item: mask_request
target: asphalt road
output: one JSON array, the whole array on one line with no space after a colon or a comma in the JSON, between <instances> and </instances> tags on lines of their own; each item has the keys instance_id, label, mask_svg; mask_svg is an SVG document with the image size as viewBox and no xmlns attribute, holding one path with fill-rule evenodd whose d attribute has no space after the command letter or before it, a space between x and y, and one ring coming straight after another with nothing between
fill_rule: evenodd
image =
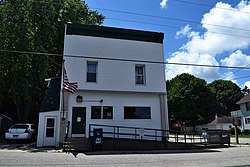
<instances>
[{"instance_id":1,"label":"asphalt road","mask_svg":"<svg viewBox=\"0 0 250 167\"><path fill-rule=\"evenodd\" d=\"M47 166L77 167L81 166L100 167L138 167L136 166L145 167L167 166L174 167L183 167L181 166L190 167L232 167L234 166L239 167L243 167L250 166L250 146L234 147L219 149L215 149L207 151L201 152L194 151L172 152L168 152L152 153L148 152L143 154L106 154L110 152L105 152L105 154L89 155L84 154L80 153L76 157L72 154L63 153L58 150L48 149L33 149L22 145L17 148L12 148L0 147L0 166L12 166L10 167L17 166L25 167L28 166L38 166L38 167L42 166L49 167Z\"/></svg>"}]
</instances>

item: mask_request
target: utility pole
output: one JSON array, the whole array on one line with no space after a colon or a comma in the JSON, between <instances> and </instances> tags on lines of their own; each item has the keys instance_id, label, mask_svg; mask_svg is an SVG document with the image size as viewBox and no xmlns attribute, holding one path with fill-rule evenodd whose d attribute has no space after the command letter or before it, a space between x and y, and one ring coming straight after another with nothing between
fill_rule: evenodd
<instances>
[{"instance_id":1,"label":"utility pole","mask_svg":"<svg viewBox=\"0 0 250 167\"><path fill-rule=\"evenodd\" d=\"M238 127L237 128L238 124L238 120L237 122L236 117L233 118L233 123L235 127L234 129L235 131L235 140L236 144L239 144L238 133L238 129L237 131Z\"/></svg>"}]
</instances>

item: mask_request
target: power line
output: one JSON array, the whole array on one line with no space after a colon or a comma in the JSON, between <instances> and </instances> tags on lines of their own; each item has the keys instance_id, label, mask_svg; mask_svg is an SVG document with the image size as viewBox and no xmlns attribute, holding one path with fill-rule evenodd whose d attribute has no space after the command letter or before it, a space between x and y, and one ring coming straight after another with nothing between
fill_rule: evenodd
<instances>
[{"instance_id":1,"label":"power line","mask_svg":"<svg viewBox=\"0 0 250 167\"><path fill-rule=\"evenodd\" d=\"M197 21L181 19L169 17L166 17L154 15L145 14L141 13L131 12L126 11L116 10L101 8L93 8L91 9L102 10L112 12L127 14L141 16L155 18L169 20L171 20L185 22L190 23L201 24L201 23ZM207 23L202 23L206 25L219 27L224 28L239 30L244 31L250 31L250 29L246 29L234 27L222 25L213 24Z\"/></svg>"},{"instance_id":2,"label":"power line","mask_svg":"<svg viewBox=\"0 0 250 167\"><path fill-rule=\"evenodd\" d=\"M182 0L173 0L175 1L183 3L196 5L208 7L213 8L216 6L208 5L210 4L199 3L193 2ZM236 12L247 14L250 14L250 12L247 12L234 9L230 9L221 7L216 7L216 8L220 9L225 10Z\"/></svg>"},{"instance_id":3,"label":"power line","mask_svg":"<svg viewBox=\"0 0 250 167\"><path fill-rule=\"evenodd\" d=\"M226 79L231 76L232 76L242 70L243 69L239 69L235 71L231 74L227 76L222 78L222 80ZM243 67L246 67L250 65L250 64L248 64Z\"/></svg>"},{"instance_id":4,"label":"power line","mask_svg":"<svg viewBox=\"0 0 250 167\"><path fill-rule=\"evenodd\" d=\"M25 54L32 55L39 55L52 56L56 56L63 57L63 54L56 54L52 53L40 52L35 52L25 51L21 51L7 50L0 50L0 52L11 53Z\"/></svg>"},{"instance_id":5,"label":"power line","mask_svg":"<svg viewBox=\"0 0 250 167\"><path fill-rule=\"evenodd\" d=\"M141 13L131 12L126 11L116 10L101 8L92 8L90 9L101 10L113 12L128 14L132 15L136 15L140 16L156 18L163 19L178 21L190 23L201 24L201 23L197 21L181 19L168 17L159 16L146 14ZM235 27L221 25L206 23L202 23L206 25L219 27L224 28L233 29L243 31L250 31L250 29L246 29ZM194 3L189 1L179 0L174 0L176 1L184 3L186 3L198 5L212 7L214 7L215 6L199 3ZM33 0L29 0L29 1L41 3L54 4L60 4L57 2L49 2ZM231 11L238 12L236 11L241 12L237 10L236 10L230 10ZM122 19L116 19L117 20L124 21L126 21ZM228 35L238 36L239 35L227 34ZM154 23L146 23L148 24L155 25ZM250 14L250 13L241 11L244 12L242 13ZM228 10L227 8L220 8L223 9ZM214 33L220 33L218 32L211 32ZM110 18L114 20L115 20L115 18ZM137 22L135 21L130 21L131 22ZM221 33L219 34L223 34L225 33ZM219 8L220 7L215 7L217 8ZM126 20L127 21L129 21L130 20ZM144 24L146 24L145 21ZM239 36L242 37L244 36ZM138 23L140 23L139 21Z\"/></svg>"},{"instance_id":6,"label":"power line","mask_svg":"<svg viewBox=\"0 0 250 167\"><path fill-rule=\"evenodd\" d=\"M241 77L238 78L234 78L234 80L244 79L245 78L249 78L250 76L250 75Z\"/></svg>"},{"instance_id":7,"label":"power line","mask_svg":"<svg viewBox=\"0 0 250 167\"><path fill-rule=\"evenodd\" d=\"M183 3L196 5L201 6L209 7L213 7L214 6L202 3L197 3L188 1L180 0L173 0L175 1Z\"/></svg>"},{"instance_id":8,"label":"power line","mask_svg":"<svg viewBox=\"0 0 250 167\"><path fill-rule=\"evenodd\" d=\"M97 10L102 10L106 11L122 13L127 14L129 14L143 16L157 18L171 20L186 22L198 24L202 24L201 23L196 21L190 20L181 19L168 17L159 16L146 14L141 13L131 12L126 11L116 10L101 8L91 8ZM244 31L250 31L250 29L244 29L235 27L220 25L207 23L203 23L203 24L213 26L221 27L226 28L239 30ZM183 0L175 0L175 1L184 3L193 4L201 6L204 6L213 8L214 6L206 4L201 3L197 3ZM246 14L250 14L250 12L246 12L238 10L225 8L219 7L215 7L220 9L227 10L237 12L245 13ZM59 4L61 3L55 2L49 2L33 0L28 0L30 1L39 3L54 4Z\"/></svg>"},{"instance_id":9,"label":"power line","mask_svg":"<svg viewBox=\"0 0 250 167\"><path fill-rule=\"evenodd\" d=\"M143 60L131 59L122 59L114 58L100 57L77 55L68 55L49 53L37 52L19 51L4 50L0 50L0 52L13 53L23 54L36 55L55 56L72 58L76 58L91 59L102 60L115 61L132 62L148 63L155 64L175 65L188 66L204 67L215 68L226 68L239 69L243 69L250 70L250 67L234 66L230 66L212 65L198 64L190 63L186 63L170 62L152 61Z\"/></svg>"},{"instance_id":10,"label":"power line","mask_svg":"<svg viewBox=\"0 0 250 167\"><path fill-rule=\"evenodd\" d=\"M159 24L146 22L131 20L124 19L110 18L105 18L108 19L122 21L137 23L141 24L145 24L157 26L166 27L176 29L180 29L181 27L174 26L163 24ZM232 36L244 38L250 38L250 37L246 36L239 35L233 34L224 33L212 31L206 31L206 33L218 34L223 35ZM199 31L198 29L194 29L192 30Z\"/></svg>"},{"instance_id":11,"label":"power line","mask_svg":"<svg viewBox=\"0 0 250 167\"><path fill-rule=\"evenodd\" d=\"M219 9L226 10L230 11L243 13L248 14L250 14L250 12L247 12L234 9L230 9L221 7L216 7L212 5L202 3L198 3L189 1L181 0L174 0L173 3L174 1L179 2L189 4L201 6L210 7L210 8L214 8L214 7ZM43 4L41 3L50 4L61 4L60 2L56 2L52 1L54 2L49 2L34 0L26 0L28 1L40 3ZM5 0L1 0L3 1ZM94 7L93 9L95 9ZM97 7L96 9L98 9Z\"/></svg>"},{"instance_id":12,"label":"power line","mask_svg":"<svg viewBox=\"0 0 250 167\"><path fill-rule=\"evenodd\" d=\"M213 65L204 65L200 64L186 63L172 63L168 62L165 64L175 65L179 65L194 66L204 67L219 68L225 68L240 69L250 69L250 67L246 67L234 66L227 66L217 65L219 66Z\"/></svg>"}]
</instances>

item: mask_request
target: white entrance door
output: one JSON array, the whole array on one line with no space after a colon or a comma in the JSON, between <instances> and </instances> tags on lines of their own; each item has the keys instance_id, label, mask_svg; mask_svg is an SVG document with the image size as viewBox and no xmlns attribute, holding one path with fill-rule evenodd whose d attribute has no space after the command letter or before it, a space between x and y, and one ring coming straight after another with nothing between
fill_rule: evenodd
<instances>
[{"instance_id":1,"label":"white entrance door","mask_svg":"<svg viewBox=\"0 0 250 167\"><path fill-rule=\"evenodd\" d=\"M44 136L44 146L56 146L56 117L45 117L45 129L44 133L45 131Z\"/></svg>"}]
</instances>

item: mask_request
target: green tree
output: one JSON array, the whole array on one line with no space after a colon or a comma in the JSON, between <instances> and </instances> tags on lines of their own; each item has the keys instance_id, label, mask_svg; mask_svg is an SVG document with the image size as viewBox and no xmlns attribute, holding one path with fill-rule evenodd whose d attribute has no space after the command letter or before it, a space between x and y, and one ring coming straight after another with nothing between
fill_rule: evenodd
<instances>
[{"instance_id":1,"label":"green tree","mask_svg":"<svg viewBox=\"0 0 250 167\"><path fill-rule=\"evenodd\" d=\"M239 109L239 105L236 104L244 95L239 87L234 83L230 81L224 80L216 80L209 84L208 83L209 88L216 98L219 108L219 112L225 115L230 116L230 112Z\"/></svg>"},{"instance_id":2,"label":"green tree","mask_svg":"<svg viewBox=\"0 0 250 167\"><path fill-rule=\"evenodd\" d=\"M63 52L64 27L67 22L86 24L92 24L101 25L105 17L96 11L91 11L85 1L79 0L34 0L9 0L0 4L0 39L1 43L0 48L0 99L8 99L8 101L0 101L0 108L2 105L2 111L7 111L4 109L8 108L7 104L14 104L16 115L18 121L24 122L28 120L33 121L36 117L40 107L40 103L43 97L44 87L44 79L47 77L60 75L62 58L61 56L54 56L43 54L29 54L26 52L35 53L47 53L62 54ZM8 115L13 115L13 113L6 113Z\"/></svg>"},{"instance_id":3,"label":"green tree","mask_svg":"<svg viewBox=\"0 0 250 167\"><path fill-rule=\"evenodd\" d=\"M205 80L198 78L194 77L193 75L187 74L181 74L169 81L167 81L167 89L168 103L170 115L171 119L174 120L179 121L183 124L184 123L190 123L195 122L199 120L202 120L209 115L211 115L213 112L212 108L215 103L213 96L209 89Z\"/></svg>"}]
</instances>

